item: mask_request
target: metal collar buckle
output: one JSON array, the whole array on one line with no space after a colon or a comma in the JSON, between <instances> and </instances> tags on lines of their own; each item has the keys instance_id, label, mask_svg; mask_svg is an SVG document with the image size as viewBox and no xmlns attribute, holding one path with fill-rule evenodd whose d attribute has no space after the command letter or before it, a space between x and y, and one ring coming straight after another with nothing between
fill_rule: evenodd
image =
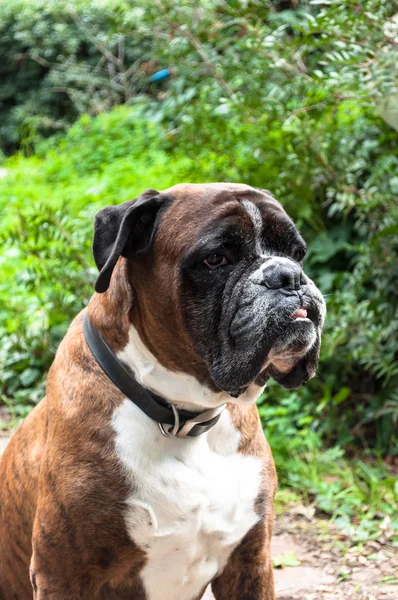
<instances>
[{"instance_id":1,"label":"metal collar buckle","mask_svg":"<svg viewBox=\"0 0 398 600\"><path fill-rule=\"evenodd\" d=\"M176 436L178 432L180 424L180 419L178 411L176 407L172 404L170 404L170 406L173 412L174 420L174 425L172 426L166 431L162 423L157 422L161 432L165 437Z\"/></svg>"},{"instance_id":2,"label":"metal collar buckle","mask_svg":"<svg viewBox=\"0 0 398 600\"><path fill-rule=\"evenodd\" d=\"M167 430L164 427L162 423L158 423L161 432L164 436L168 437L172 436L181 438L189 436L190 432L196 425L210 421L220 414L226 408L226 403L214 409L209 409L190 420L186 421L180 429L180 417L177 408L172 404L170 404L174 417L174 425Z\"/></svg>"}]
</instances>

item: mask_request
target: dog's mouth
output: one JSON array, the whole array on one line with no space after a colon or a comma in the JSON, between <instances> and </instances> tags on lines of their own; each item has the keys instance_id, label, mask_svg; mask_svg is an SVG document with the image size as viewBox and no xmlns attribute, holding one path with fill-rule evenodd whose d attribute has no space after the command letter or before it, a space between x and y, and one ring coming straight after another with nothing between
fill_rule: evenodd
<instances>
[{"instance_id":1,"label":"dog's mouth","mask_svg":"<svg viewBox=\"0 0 398 600\"><path fill-rule=\"evenodd\" d=\"M319 311L315 305L308 303L306 307L301 306L292 312L289 319L286 323L281 334L275 342L268 355L262 371L255 382L264 385L270 376L281 385L289 389L298 387L302 385L315 374L319 350L319 335L318 328L322 318Z\"/></svg>"},{"instance_id":2,"label":"dog's mouth","mask_svg":"<svg viewBox=\"0 0 398 600\"><path fill-rule=\"evenodd\" d=\"M317 358L319 347L319 326L322 321L322 317L316 303L306 296L300 299L300 306L288 315L285 314L283 321L279 330L279 334L268 353L260 373L255 380L255 384L263 386L270 377L286 388L296 388L302 385L314 375L317 363Z\"/></svg>"},{"instance_id":3,"label":"dog's mouth","mask_svg":"<svg viewBox=\"0 0 398 600\"><path fill-rule=\"evenodd\" d=\"M290 316L290 319L295 320L299 320L306 319L308 314L307 310L305 308L301 307L301 308L296 309L294 313Z\"/></svg>"},{"instance_id":4,"label":"dog's mouth","mask_svg":"<svg viewBox=\"0 0 398 600\"><path fill-rule=\"evenodd\" d=\"M285 320L277 338L274 342L267 358L268 364L273 363L276 357L281 361L286 361L287 366L304 355L315 341L317 325L320 317L316 310L308 304L308 307L301 306L297 308L291 313L289 318Z\"/></svg>"},{"instance_id":5,"label":"dog's mouth","mask_svg":"<svg viewBox=\"0 0 398 600\"><path fill-rule=\"evenodd\" d=\"M298 387L307 381L315 372L318 358L320 333L323 324L322 301L321 295L308 293L304 291L282 294L272 291L266 294L259 293L248 299L239 300L239 309L233 313L226 342L222 349L227 348L229 352L220 352L212 363L210 372L214 383L218 388L229 392L231 396L238 397L252 383L263 385L271 377L285 387Z\"/></svg>"},{"instance_id":6,"label":"dog's mouth","mask_svg":"<svg viewBox=\"0 0 398 600\"><path fill-rule=\"evenodd\" d=\"M312 322L317 328L318 326L322 327L322 317L320 308L316 299L306 295L299 296L300 306L291 313L289 321L293 321L298 322L303 321Z\"/></svg>"}]
</instances>

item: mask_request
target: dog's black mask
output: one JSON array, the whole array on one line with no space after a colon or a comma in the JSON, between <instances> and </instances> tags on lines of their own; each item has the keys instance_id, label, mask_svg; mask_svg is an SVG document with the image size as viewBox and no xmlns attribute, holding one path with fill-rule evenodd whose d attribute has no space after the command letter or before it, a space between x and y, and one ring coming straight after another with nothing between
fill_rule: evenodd
<instances>
[{"instance_id":1,"label":"dog's black mask","mask_svg":"<svg viewBox=\"0 0 398 600\"><path fill-rule=\"evenodd\" d=\"M251 189L235 199L241 205L236 213L222 220L208 221L199 235L196 246L183 261L181 275L184 319L196 352L207 364L211 378L217 388L237 398L253 382L263 385L270 376L286 388L298 388L315 374L319 356L320 336L326 310L323 298L315 284L303 273L302 263L306 250L305 244L293 222L287 215L279 203L266 192Z\"/></svg>"}]
</instances>

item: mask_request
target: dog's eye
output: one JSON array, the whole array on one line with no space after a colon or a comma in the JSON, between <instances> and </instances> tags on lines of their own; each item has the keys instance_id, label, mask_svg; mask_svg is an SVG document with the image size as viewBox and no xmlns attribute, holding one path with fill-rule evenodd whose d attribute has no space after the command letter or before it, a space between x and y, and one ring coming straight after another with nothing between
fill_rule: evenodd
<instances>
[{"instance_id":1,"label":"dog's eye","mask_svg":"<svg viewBox=\"0 0 398 600\"><path fill-rule=\"evenodd\" d=\"M214 270L220 267L224 266L228 264L228 261L224 255L218 254L212 254L207 257L203 262L209 269Z\"/></svg>"},{"instance_id":2,"label":"dog's eye","mask_svg":"<svg viewBox=\"0 0 398 600\"><path fill-rule=\"evenodd\" d=\"M292 254L293 259L297 262L301 262L304 258L306 253L306 250L303 248L299 247L294 250Z\"/></svg>"}]
</instances>

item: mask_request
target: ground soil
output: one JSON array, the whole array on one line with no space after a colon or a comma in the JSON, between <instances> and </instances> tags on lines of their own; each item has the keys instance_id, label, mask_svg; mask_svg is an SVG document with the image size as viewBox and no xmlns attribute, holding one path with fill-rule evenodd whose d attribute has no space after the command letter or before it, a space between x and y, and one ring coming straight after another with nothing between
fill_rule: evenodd
<instances>
[{"instance_id":1,"label":"ground soil","mask_svg":"<svg viewBox=\"0 0 398 600\"><path fill-rule=\"evenodd\" d=\"M316 518L310 507L299 506L295 505L287 509L276 518L272 543L272 555L276 563L297 563L296 566L286 566L274 569L276 595L278 600L398 600L398 550L385 541L371 540L360 546L352 546L349 539L340 532L336 530L330 520ZM0 455L8 441L7 434L0 431ZM202 600L212 600L213 597L209 589Z\"/></svg>"},{"instance_id":2,"label":"ground soil","mask_svg":"<svg viewBox=\"0 0 398 600\"><path fill-rule=\"evenodd\" d=\"M370 541L360 547L351 546L350 540L337 531L329 520L315 518L307 507L294 506L276 518L272 543L272 555L277 562L283 561L283 557L292 557L297 559L298 565L274 569L276 596L278 600L398 600L398 549L384 542ZM213 595L208 591L203 600L213 600Z\"/></svg>"}]
</instances>

